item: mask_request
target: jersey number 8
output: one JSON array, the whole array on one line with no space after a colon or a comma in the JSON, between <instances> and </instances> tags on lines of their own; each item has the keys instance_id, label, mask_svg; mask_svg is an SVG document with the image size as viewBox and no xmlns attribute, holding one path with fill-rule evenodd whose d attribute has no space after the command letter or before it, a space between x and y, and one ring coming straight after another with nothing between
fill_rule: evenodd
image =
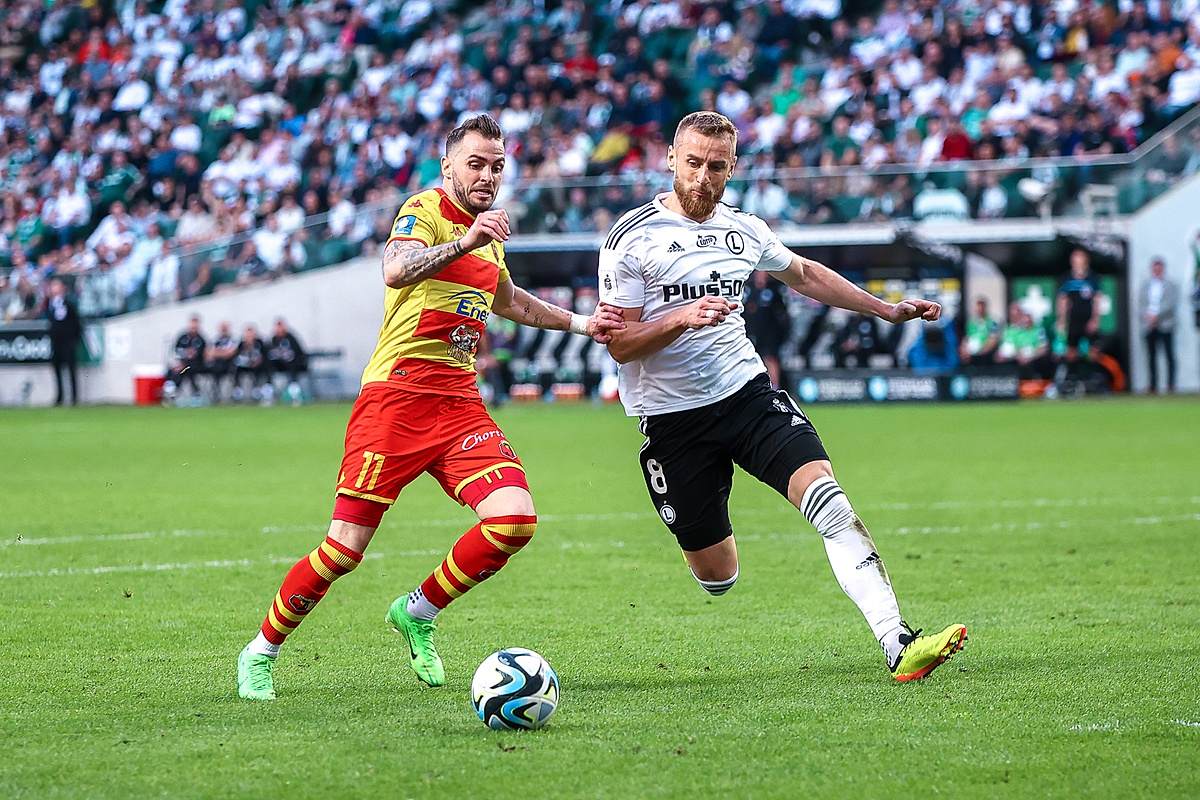
<instances>
[{"instance_id":1,"label":"jersey number 8","mask_svg":"<svg viewBox=\"0 0 1200 800\"><path fill-rule=\"evenodd\" d=\"M654 491L659 494L665 494L667 491L667 484L665 475L661 464L656 460L652 458L646 460L646 469L649 476L651 486Z\"/></svg>"}]
</instances>

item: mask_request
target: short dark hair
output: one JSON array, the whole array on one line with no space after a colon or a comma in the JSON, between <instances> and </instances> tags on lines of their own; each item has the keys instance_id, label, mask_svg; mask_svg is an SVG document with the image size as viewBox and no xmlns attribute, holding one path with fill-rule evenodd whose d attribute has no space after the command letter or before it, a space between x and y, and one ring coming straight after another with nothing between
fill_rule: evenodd
<instances>
[{"instance_id":1,"label":"short dark hair","mask_svg":"<svg viewBox=\"0 0 1200 800\"><path fill-rule=\"evenodd\" d=\"M684 130L694 130L703 135L711 137L722 136L731 136L736 149L738 135L737 128L729 118L724 115L714 111L697 111L687 115L680 121L675 133L675 141Z\"/></svg>"},{"instance_id":2,"label":"short dark hair","mask_svg":"<svg viewBox=\"0 0 1200 800\"><path fill-rule=\"evenodd\" d=\"M465 121L449 133L446 140L445 154L448 156L460 146L467 133L474 132L486 139L504 141L504 136L502 130L497 122L487 114L480 114Z\"/></svg>"}]
</instances>

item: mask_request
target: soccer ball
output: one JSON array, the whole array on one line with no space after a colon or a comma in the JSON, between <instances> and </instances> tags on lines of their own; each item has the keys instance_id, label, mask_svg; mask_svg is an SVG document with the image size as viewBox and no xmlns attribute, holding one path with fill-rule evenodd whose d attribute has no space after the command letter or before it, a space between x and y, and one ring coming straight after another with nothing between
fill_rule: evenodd
<instances>
[{"instance_id":1,"label":"soccer ball","mask_svg":"<svg viewBox=\"0 0 1200 800\"><path fill-rule=\"evenodd\" d=\"M514 647L501 650L487 657L475 672L472 682L472 702L477 714L484 723L494 730L537 729L544 725L557 708L560 694L558 677L552 667L538 654L528 649Z\"/></svg>"}]
</instances>

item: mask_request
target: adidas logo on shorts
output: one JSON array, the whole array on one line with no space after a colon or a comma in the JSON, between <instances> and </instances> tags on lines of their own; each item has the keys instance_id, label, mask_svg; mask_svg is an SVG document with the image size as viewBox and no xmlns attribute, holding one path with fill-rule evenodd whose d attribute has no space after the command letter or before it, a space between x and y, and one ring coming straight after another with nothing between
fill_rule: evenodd
<instances>
[{"instance_id":1,"label":"adidas logo on shorts","mask_svg":"<svg viewBox=\"0 0 1200 800\"><path fill-rule=\"evenodd\" d=\"M666 252L671 253L675 253L684 252L684 248L677 242L673 241Z\"/></svg>"}]
</instances>

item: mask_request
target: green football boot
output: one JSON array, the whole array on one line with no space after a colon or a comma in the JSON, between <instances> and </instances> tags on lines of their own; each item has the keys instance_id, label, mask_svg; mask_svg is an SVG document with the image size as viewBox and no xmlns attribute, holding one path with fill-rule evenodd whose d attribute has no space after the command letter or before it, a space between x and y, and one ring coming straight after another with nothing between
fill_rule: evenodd
<instances>
[{"instance_id":1,"label":"green football boot","mask_svg":"<svg viewBox=\"0 0 1200 800\"><path fill-rule=\"evenodd\" d=\"M890 667L893 677L898 681L916 680L926 677L937 667L949 659L963 647L967 639L967 630L965 625L954 623L935 635L920 636L921 630L913 631L906 623L902 623L906 632L899 637L904 646L896 660Z\"/></svg>"},{"instance_id":2,"label":"green football boot","mask_svg":"<svg viewBox=\"0 0 1200 800\"><path fill-rule=\"evenodd\" d=\"M248 644L240 654L238 660L238 674L237 679L239 695L243 698L259 700L276 700L276 693L273 684L273 668L276 659L269 656L251 653Z\"/></svg>"},{"instance_id":3,"label":"green football boot","mask_svg":"<svg viewBox=\"0 0 1200 800\"><path fill-rule=\"evenodd\" d=\"M410 653L410 666L420 680L430 686L442 686L445 681L445 674L442 662L433 644L433 635L436 629L435 621L417 619L409 614L406 609L408 594L395 599L384 620L406 639Z\"/></svg>"}]
</instances>

